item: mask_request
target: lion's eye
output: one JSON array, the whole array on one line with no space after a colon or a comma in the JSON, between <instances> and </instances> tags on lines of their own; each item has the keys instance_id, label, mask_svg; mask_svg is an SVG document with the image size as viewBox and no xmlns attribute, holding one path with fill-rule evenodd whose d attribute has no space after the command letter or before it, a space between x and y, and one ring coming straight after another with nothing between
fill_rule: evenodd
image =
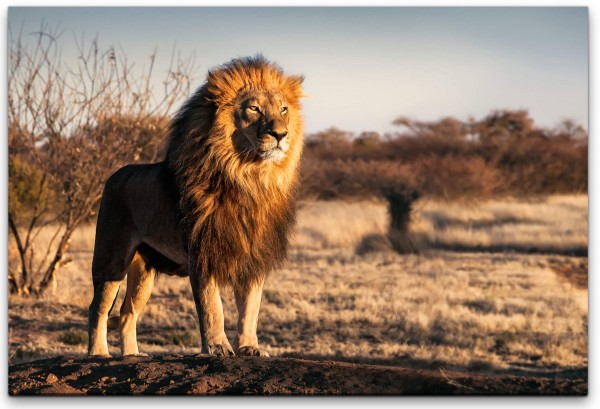
<instances>
[{"instance_id":1,"label":"lion's eye","mask_svg":"<svg viewBox=\"0 0 600 409\"><path fill-rule=\"evenodd\" d=\"M258 112L259 110L259 108L257 106L253 105L251 106L249 106L248 109L249 110L253 112Z\"/></svg>"},{"instance_id":2,"label":"lion's eye","mask_svg":"<svg viewBox=\"0 0 600 409\"><path fill-rule=\"evenodd\" d=\"M281 112L283 115L287 114L288 110L288 108L284 106L285 107L281 107Z\"/></svg>"}]
</instances>

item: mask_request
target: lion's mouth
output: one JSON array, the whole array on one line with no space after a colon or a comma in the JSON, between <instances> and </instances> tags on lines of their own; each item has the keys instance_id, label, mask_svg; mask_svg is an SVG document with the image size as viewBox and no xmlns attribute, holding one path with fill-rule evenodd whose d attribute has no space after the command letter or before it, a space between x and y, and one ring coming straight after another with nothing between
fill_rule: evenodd
<instances>
[{"instance_id":1,"label":"lion's mouth","mask_svg":"<svg viewBox=\"0 0 600 409\"><path fill-rule=\"evenodd\" d=\"M265 150L261 150L259 151L259 155L263 160L267 160L277 162L281 161L285 156L285 152L284 151L280 146L276 146L276 147L269 149Z\"/></svg>"}]
</instances>

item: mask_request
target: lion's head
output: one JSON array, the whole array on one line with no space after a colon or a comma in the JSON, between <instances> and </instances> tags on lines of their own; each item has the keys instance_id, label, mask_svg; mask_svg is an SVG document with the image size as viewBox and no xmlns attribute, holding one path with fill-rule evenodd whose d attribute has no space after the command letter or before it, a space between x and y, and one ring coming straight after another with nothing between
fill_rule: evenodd
<instances>
[{"instance_id":1,"label":"lion's head","mask_svg":"<svg viewBox=\"0 0 600 409\"><path fill-rule=\"evenodd\" d=\"M186 103L178 114L174 122L167 160L175 163L184 158L189 159L190 152L202 151L202 155L214 161L214 165L226 172L234 180L239 181L245 175L256 180L256 176L266 183L275 177L281 184L291 183L294 176L303 145L302 120L300 113L300 99L303 95L302 88L303 76L286 76L280 67L260 56L239 58L209 71L206 81ZM191 166L189 162L185 164L178 163L178 168Z\"/></svg>"}]
</instances>

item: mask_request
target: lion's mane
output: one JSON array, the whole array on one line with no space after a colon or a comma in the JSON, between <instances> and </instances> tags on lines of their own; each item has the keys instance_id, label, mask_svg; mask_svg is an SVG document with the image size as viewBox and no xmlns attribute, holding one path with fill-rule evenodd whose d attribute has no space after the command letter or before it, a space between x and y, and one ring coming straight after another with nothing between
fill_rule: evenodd
<instances>
[{"instance_id":1,"label":"lion's mane","mask_svg":"<svg viewBox=\"0 0 600 409\"><path fill-rule=\"evenodd\" d=\"M173 172L179 192L179 210L183 230L189 246L191 268L199 269L202 274L213 274L220 283L242 283L264 277L284 259L290 230L295 220L295 201L298 179L298 166L303 144L303 136L300 100L302 96L302 76L285 76L281 68L260 56L236 59L209 72L206 82L189 98L174 119L166 159L168 167ZM290 148L284 159L278 163L268 162L246 157L236 152L232 139L235 130L234 113L236 100L241 93L252 89L281 93L288 103Z\"/></svg>"}]
</instances>

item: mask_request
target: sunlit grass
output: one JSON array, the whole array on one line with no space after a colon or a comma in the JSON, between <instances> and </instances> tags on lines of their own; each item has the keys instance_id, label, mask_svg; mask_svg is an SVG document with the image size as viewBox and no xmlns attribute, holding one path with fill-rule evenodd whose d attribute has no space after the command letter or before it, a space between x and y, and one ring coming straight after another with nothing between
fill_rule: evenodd
<instances>
[{"instance_id":1,"label":"sunlit grass","mask_svg":"<svg viewBox=\"0 0 600 409\"><path fill-rule=\"evenodd\" d=\"M336 202L308 202L303 204L287 262L282 269L272 275L265 288L259 327L259 340L271 355L349 360L396 365L521 373L531 371L547 372L587 366L587 290L576 286L553 271L553 264L569 263L576 259L556 254L536 255L514 252L456 252L435 250L436 245L524 246L558 250L587 246L587 196L564 196L529 202L512 200L465 203L416 202L412 232L424 244L420 254L401 255L388 251L357 256L355 248L367 234L385 234L387 227L386 204L379 202L340 203ZM68 331L85 330L87 309L92 293L90 268L93 244L94 226L84 226L73 237L70 256L74 261L59 274L57 291L39 303L13 296L10 300L9 353L13 362L60 354L85 353L85 345L68 345L63 342ZM160 276L138 328L141 351L153 353L198 353L193 332L199 330L188 279ZM223 293L227 332L231 340L235 332L235 305L231 291ZM112 330L109 337L112 352L118 354L117 332ZM112 315L118 313L118 302Z\"/></svg>"}]
</instances>

